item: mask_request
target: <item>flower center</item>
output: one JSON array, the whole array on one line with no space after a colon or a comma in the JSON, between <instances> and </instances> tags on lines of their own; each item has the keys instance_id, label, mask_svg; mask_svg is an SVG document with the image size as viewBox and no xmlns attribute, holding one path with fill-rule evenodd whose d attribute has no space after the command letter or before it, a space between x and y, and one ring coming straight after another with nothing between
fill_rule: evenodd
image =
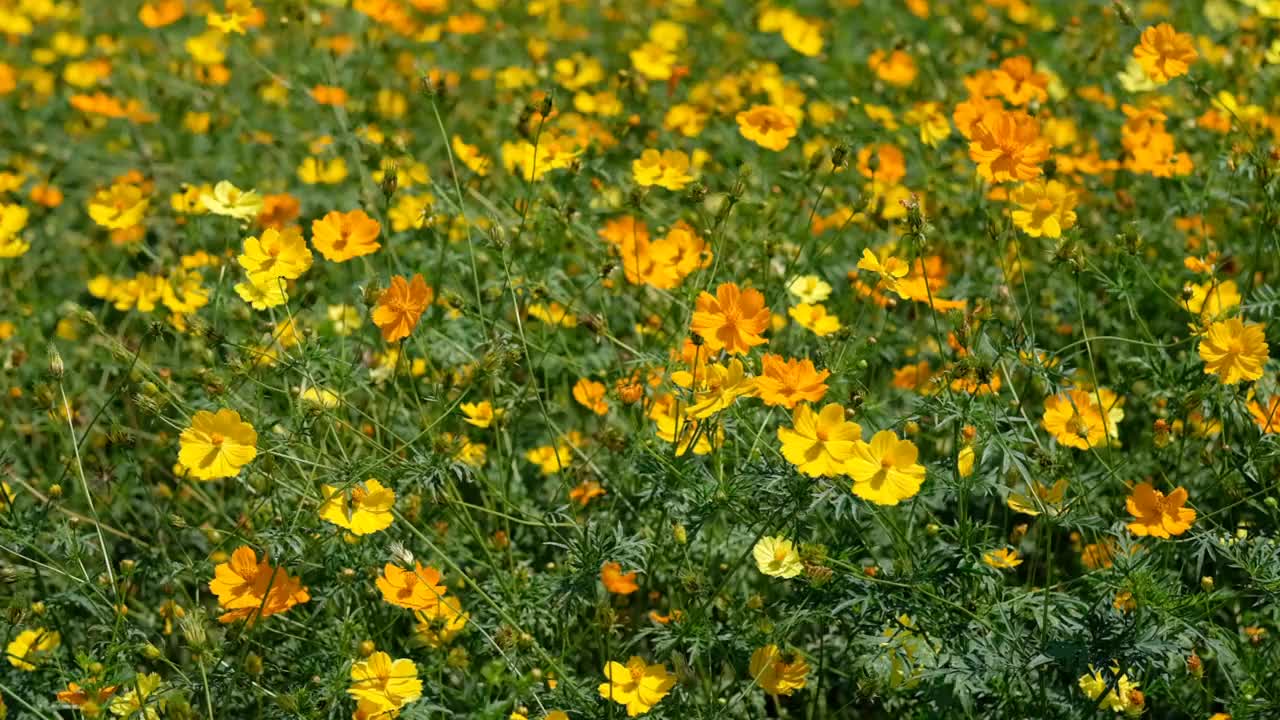
<instances>
[{"instance_id":1,"label":"flower center","mask_svg":"<svg viewBox=\"0 0 1280 720\"><path fill-rule=\"evenodd\" d=\"M210 433L210 442L215 445L220 445L224 443L226 438L222 433L216 432Z\"/></svg>"},{"instance_id":2,"label":"flower center","mask_svg":"<svg viewBox=\"0 0 1280 720\"><path fill-rule=\"evenodd\" d=\"M1087 436L1088 432L1087 424L1079 414L1074 414L1066 425L1067 431L1073 434L1083 436Z\"/></svg>"},{"instance_id":3,"label":"flower center","mask_svg":"<svg viewBox=\"0 0 1280 720\"><path fill-rule=\"evenodd\" d=\"M644 673L644 669L641 667L636 667L634 666L629 668L630 676L633 682L639 682L643 677Z\"/></svg>"}]
</instances>

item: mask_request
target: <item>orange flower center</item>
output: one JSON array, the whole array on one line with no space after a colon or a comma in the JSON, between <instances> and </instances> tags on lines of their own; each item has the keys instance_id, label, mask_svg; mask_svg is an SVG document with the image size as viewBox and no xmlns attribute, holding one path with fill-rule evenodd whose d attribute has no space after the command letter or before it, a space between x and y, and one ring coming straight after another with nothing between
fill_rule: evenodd
<instances>
[{"instance_id":1,"label":"orange flower center","mask_svg":"<svg viewBox=\"0 0 1280 720\"><path fill-rule=\"evenodd\" d=\"M643 677L645 668L637 666L633 666L628 669L633 682L639 682Z\"/></svg>"},{"instance_id":2,"label":"orange flower center","mask_svg":"<svg viewBox=\"0 0 1280 720\"><path fill-rule=\"evenodd\" d=\"M226 438L222 433L216 432L210 433L210 442L215 445L219 445L223 444Z\"/></svg>"},{"instance_id":3,"label":"orange flower center","mask_svg":"<svg viewBox=\"0 0 1280 720\"><path fill-rule=\"evenodd\" d=\"M1087 436L1088 432L1087 424L1079 414L1074 414L1066 424L1066 428L1069 433L1081 436Z\"/></svg>"}]
</instances>

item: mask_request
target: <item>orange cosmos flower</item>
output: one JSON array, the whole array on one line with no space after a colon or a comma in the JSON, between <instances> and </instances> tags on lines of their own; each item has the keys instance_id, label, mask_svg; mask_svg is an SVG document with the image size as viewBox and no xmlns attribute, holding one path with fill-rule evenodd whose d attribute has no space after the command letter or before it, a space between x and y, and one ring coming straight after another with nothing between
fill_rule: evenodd
<instances>
[{"instance_id":1,"label":"orange cosmos flower","mask_svg":"<svg viewBox=\"0 0 1280 720\"><path fill-rule=\"evenodd\" d=\"M115 693L117 689L116 685L83 687L73 681L67 684L66 689L58 692L55 697L60 702L75 706L87 717L93 717L93 708L97 708L99 716L102 707Z\"/></svg>"},{"instance_id":2,"label":"orange cosmos flower","mask_svg":"<svg viewBox=\"0 0 1280 720\"><path fill-rule=\"evenodd\" d=\"M724 283L719 285L715 296L703 291L697 299L691 322L691 330L703 338L708 349L713 352L723 349L731 353L746 354L752 346L768 343L761 335L769 325L771 314L765 303L764 295L755 289L740 290L736 283Z\"/></svg>"},{"instance_id":3,"label":"orange cosmos flower","mask_svg":"<svg viewBox=\"0 0 1280 720\"><path fill-rule=\"evenodd\" d=\"M1144 482L1134 487L1132 494L1126 500L1127 510L1137 519L1127 525L1128 529L1136 535L1163 538L1180 535L1190 528L1196 517L1196 510L1183 507L1188 499L1188 492L1180 486L1167 496L1157 490L1148 482Z\"/></svg>"},{"instance_id":4,"label":"orange cosmos flower","mask_svg":"<svg viewBox=\"0 0 1280 720\"><path fill-rule=\"evenodd\" d=\"M580 378L572 389L573 398L580 404L598 415L607 415L609 411L609 406L605 398L606 388L604 384L584 378Z\"/></svg>"},{"instance_id":5,"label":"orange cosmos flower","mask_svg":"<svg viewBox=\"0 0 1280 720\"><path fill-rule=\"evenodd\" d=\"M1034 101L1041 102L1048 100L1049 75L1035 70L1031 60L1025 56L1016 56L1004 60L992 76L994 86L1002 96L1012 104L1022 106Z\"/></svg>"},{"instance_id":6,"label":"orange cosmos flower","mask_svg":"<svg viewBox=\"0 0 1280 720\"><path fill-rule=\"evenodd\" d=\"M347 93L343 88L334 86L318 85L311 89L311 96L316 103L321 105L344 106L347 101Z\"/></svg>"},{"instance_id":7,"label":"orange cosmos flower","mask_svg":"<svg viewBox=\"0 0 1280 720\"><path fill-rule=\"evenodd\" d=\"M1248 404L1250 415L1255 423L1264 434L1273 433L1280 433L1280 395L1272 395L1265 407L1258 400L1251 400Z\"/></svg>"},{"instance_id":8,"label":"orange cosmos flower","mask_svg":"<svg viewBox=\"0 0 1280 720\"><path fill-rule=\"evenodd\" d=\"M748 110L740 112L735 116L742 136L769 150L780 151L786 148L791 137L796 136L797 128L795 120L780 108L770 105L755 105Z\"/></svg>"},{"instance_id":9,"label":"orange cosmos flower","mask_svg":"<svg viewBox=\"0 0 1280 720\"><path fill-rule=\"evenodd\" d=\"M636 582L637 572L622 573L620 564L616 562L607 562L602 565L601 572L601 579L608 592L616 594L627 595L637 591L639 587Z\"/></svg>"},{"instance_id":10,"label":"orange cosmos flower","mask_svg":"<svg viewBox=\"0 0 1280 720\"><path fill-rule=\"evenodd\" d=\"M385 341L394 342L408 337L419 321L420 317L432 301L434 294L432 289L427 286L422 274L415 274L411 281L402 276L394 276L388 289L382 292L372 313L372 320L381 330Z\"/></svg>"},{"instance_id":11,"label":"orange cosmos flower","mask_svg":"<svg viewBox=\"0 0 1280 720\"><path fill-rule=\"evenodd\" d=\"M175 23L185 15L185 3L181 0L160 0L155 2L144 3L138 14L139 20L148 28L155 29Z\"/></svg>"},{"instance_id":12,"label":"orange cosmos flower","mask_svg":"<svg viewBox=\"0 0 1280 720\"><path fill-rule=\"evenodd\" d=\"M1014 180L1032 180L1042 173L1039 165L1048 159L1050 150L1049 142L1041 137L1039 123L1035 118L1020 112L999 111L986 114L972 129L972 140L969 145L970 158L977 163L979 175L989 181L998 183Z\"/></svg>"},{"instance_id":13,"label":"orange cosmos flower","mask_svg":"<svg viewBox=\"0 0 1280 720\"><path fill-rule=\"evenodd\" d=\"M384 566L383 574L376 579L376 585L381 592L385 601L391 604L411 610L430 611L436 609L447 591L443 585L441 573L433 567L425 567L415 562L415 570L409 571L389 563Z\"/></svg>"},{"instance_id":14,"label":"orange cosmos flower","mask_svg":"<svg viewBox=\"0 0 1280 720\"><path fill-rule=\"evenodd\" d=\"M380 224L360 209L347 212L331 211L322 218L314 221L312 225L312 243L325 259L335 262L344 262L353 258L371 254L381 248L377 239L380 233Z\"/></svg>"},{"instance_id":15,"label":"orange cosmos flower","mask_svg":"<svg viewBox=\"0 0 1280 720\"><path fill-rule=\"evenodd\" d=\"M901 50L895 50L888 52L881 50L875 50L868 58L868 65L882 81L898 87L905 87L911 85L918 75L918 66L911 55Z\"/></svg>"},{"instance_id":16,"label":"orange cosmos flower","mask_svg":"<svg viewBox=\"0 0 1280 720\"><path fill-rule=\"evenodd\" d=\"M1192 36L1187 33L1179 33L1167 22L1155 26L1146 28L1142 33L1140 43L1133 49L1133 55L1149 79L1158 84L1163 84L1172 78L1187 74L1190 65L1199 57L1193 45Z\"/></svg>"},{"instance_id":17,"label":"orange cosmos flower","mask_svg":"<svg viewBox=\"0 0 1280 720\"><path fill-rule=\"evenodd\" d=\"M605 495L606 492L597 481L585 480L569 491L569 496L570 500L584 507L594 498Z\"/></svg>"},{"instance_id":18,"label":"orange cosmos flower","mask_svg":"<svg viewBox=\"0 0 1280 720\"><path fill-rule=\"evenodd\" d=\"M287 193L267 195L262 196L262 207L256 218L257 224L264 228L273 228L280 231L300 214L300 201L295 197Z\"/></svg>"},{"instance_id":19,"label":"orange cosmos flower","mask_svg":"<svg viewBox=\"0 0 1280 720\"><path fill-rule=\"evenodd\" d=\"M784 407L792 410L799 402L817 403L822 399L828 388L825 380L830 374L829 370L817 370L812 360L785 359L779 355L767 353L762 357L762 374L753 381L760 398L766 405Z\"/></svg>"},{"instance_id":20,"label":"orange cosmos flower","mask_svg":"<svg viewBox=\"0 0 1280 720\"><path fill-rule=\"evenodd\" d=\"M233 553L229 562L215 566L215 577L209 584L209 588L217 597L220 606L228 611L219 617L219 622L228 623L243 619L251 624L259 618L286 611L293 606L310 600L307 588L301 585L300 578L290 576L284 569L271 566L266 557L259 561L254 550L247 546L242 546Z\"/></svg>"}]
</instances>

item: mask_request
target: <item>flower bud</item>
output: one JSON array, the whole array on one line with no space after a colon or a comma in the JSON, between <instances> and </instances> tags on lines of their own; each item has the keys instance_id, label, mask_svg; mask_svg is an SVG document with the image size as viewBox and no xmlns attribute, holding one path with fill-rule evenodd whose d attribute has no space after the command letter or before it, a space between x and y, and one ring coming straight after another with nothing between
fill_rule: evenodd
<instances>
[{"instance_id":1,"label":"flower bud","mask_svg":"<svg viewBox=\"0 0 1280 720\"><path fill-rule=\"evenodd\" d=\"M56 347L51 344L48 347L48 367L49 373L55 380L61 380L65 373L65 366L62 358Z\"/></svg>"}]
</instances>

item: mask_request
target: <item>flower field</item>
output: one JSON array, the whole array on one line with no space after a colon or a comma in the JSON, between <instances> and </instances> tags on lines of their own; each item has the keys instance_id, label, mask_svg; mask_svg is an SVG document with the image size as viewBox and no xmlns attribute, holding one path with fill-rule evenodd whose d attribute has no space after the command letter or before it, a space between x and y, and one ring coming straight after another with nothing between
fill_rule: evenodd
<instances>
[{"instance_id":1,"label":"flower field","mask_svg":"<svg viewBox=\"0 0 1280 720\"><path fill-rule=\"evenodd\" d=\"M1280 189L1280 1L1274 0L664 0L0 0L0 718L470 720L940 718L1163 718L1213 720L1280 718L1280 430Z\"/></svg>"}]
</instances>

